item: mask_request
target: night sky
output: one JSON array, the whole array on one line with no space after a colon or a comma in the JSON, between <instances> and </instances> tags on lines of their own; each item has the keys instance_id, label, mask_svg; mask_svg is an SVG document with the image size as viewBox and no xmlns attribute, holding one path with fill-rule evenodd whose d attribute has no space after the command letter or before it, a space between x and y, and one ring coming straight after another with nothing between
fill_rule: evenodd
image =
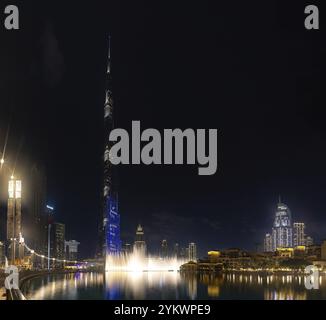
<instances>
[{"instance_id":1,"label":"night sky","mask_svg":"<svg viewBox=\"0 0 326 320\"><path fill-rule=\"evenodd\" d=\"M47 193L48 203L56 208L56 219L66 224L66 238L79 240L82 257L94 256L101 203L103 136L103 110L109 33L112 39L112 60L116 126L130 131L132 120L140 120L143 128L214 128L218 129L218 172L213 176L197 176L197 166L119 166L119 201L123 242L132 242L137 224L143 224L149 249L154 253L163 238L171 245L177 241L182 247L193 241L197 243L200 255L211 249L234 247L253 249L271 229L278 196L290 207L294 220L306 222L308 234L318 241L326 237L326 134L325 117L326 53L324 16L326 11L320 6L321 22L319 31L307 31L304 27L304 8L308 3L298 1L285 5L283 1L199 1L190 3L130 1L10 1L20 8L20 31L6 31L2 23L5 14L0 15L0 149L4 143L7 127L11 124L7 153L8 161L14 164L18 150L17 171L23 178L34 162L46 166L48 188ZM5 217L5 181L2 175L2 197L0 216ZM0 1L0 13L10 2Z\"/></svg>"}]
</instances>

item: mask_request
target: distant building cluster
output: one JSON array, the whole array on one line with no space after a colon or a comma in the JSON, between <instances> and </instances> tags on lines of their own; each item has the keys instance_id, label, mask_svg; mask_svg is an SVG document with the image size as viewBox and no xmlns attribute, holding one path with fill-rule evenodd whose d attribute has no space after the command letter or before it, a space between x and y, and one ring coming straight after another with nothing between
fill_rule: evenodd
<instances>
[{"instance_id":1,"label":"distant building cluster","mask_svg":"<svg viewBox=\"0 0 326 320\"><path fill-rule=\"evenodd\" d=\"M158 256L162 259L173 258L181 259L187 261L197 261L197 248L196 244L192 242L186 247L180 247L178 242L173 245L169 247L168 242L165 238L161 242L160 248ZM133 245L129 243L125 243L122 247L122 253L131 253L135 251L144 255L146 255L148 251L143 227L140 223L136 228L135 239Z\"/></svg>"},{"instance_id":2,"label":"distant building cluster","mask_svg":"<svg viewBox=\"0 0 326 320\"><path fill-rule=\"evenodd\" d=\"M46 180L44 170L34 165L31 170L29 186L28 190L24 190L22 181L12 176L8 183L8 193L6 231L6 236L0 243L0 265L4 264L7 257L8 263L18 265L23 268L30 269L55 268L62 268L65 263L53 260L76 260L78 256L78 248L79 242L74 240L66 241L66 228L65 224L58 222L55 217L54 208L46 204ZM27 250L26 245L31 249ZM25 199L24 194L28 194Z\"/></svg>"},{"instance_id":3,"label":"distant building cluster","mask_svg":"<svg viewBox=\"0 0 326 320\"><path fill-rule=\"evenodd\" d=\"M279 248L274 252L251 252L237 248L231 248L223 250L213 250L209 251L206 257L193 261L191 260L181 266L180 270L185 272L214 273L223 271L260 271L264 270L269 271L277 271L302 270L308 265L315 265L321 269L326 270L326 240L320 245L313 245L308 247L302 246L298 246L294 248Z\"/></svg>"},{"instance_id":4,"label":"distant building cluster","mask_svg":"<svg viewBox=\"0 0 326 320\"><path fill-rule=\"evenodd\" d=\"M266 233L264 241L264 252L274 252L278 249L285 248L294 248L302 246L313 246L313 239L305 234L305 223L301 222L292 222L291 212L288 206L280 201L278 202L275 214L274 222L271 233Z\"/></svg>"}]
</instances>

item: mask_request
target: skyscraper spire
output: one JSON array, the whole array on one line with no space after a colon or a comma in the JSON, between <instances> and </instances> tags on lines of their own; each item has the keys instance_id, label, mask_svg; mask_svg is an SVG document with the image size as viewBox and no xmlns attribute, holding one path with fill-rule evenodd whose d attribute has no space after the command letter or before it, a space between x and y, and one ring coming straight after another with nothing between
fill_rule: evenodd
<instances>
[{"instance_id":1,"label":"skyscraper spire","mask_svg":"<svg viewBox=\"0 0 326 320\"><path fill-rule=\"evenodd\" d=\"M281 195L279 195L279 200L278 202L280 205L281 201Z\"/></svg>"},{"instance_id":2,"label":"skyscraper spire","mask_svg":"<svg viewBox=\"0 0 326 320\"><path fill-rule=\"evenodd\" d=\"M108 61L106 85L106 90L104 108L104 172L103 195L103 213L101 229L101 235L100 237L102 250L102 255L119 253L121 248L120 233L120 218L118 206L118 201L115 169L110 160L110 152L112 144L109 139L110 132L114 129L114 110L112 92L111 60L111 38L109 35Z\"/></svg>"},{"instance_id":3,"label":"skyscraper spire","mask_svg":"<svg viewBox=\"0 0 326 320\"><path fill-rule=\"evenodd\" d=\"M108 58L107 73L110 74L111 74L111 36L109 36L109 43L108 54Z\"/></svg>"}]
</instances>

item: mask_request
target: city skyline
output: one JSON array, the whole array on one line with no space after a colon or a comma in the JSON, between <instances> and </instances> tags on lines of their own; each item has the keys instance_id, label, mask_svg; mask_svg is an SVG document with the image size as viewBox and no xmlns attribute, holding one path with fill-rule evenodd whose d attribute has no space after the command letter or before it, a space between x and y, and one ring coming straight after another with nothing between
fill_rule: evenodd
<instances>
[{"instance_id":1,"label":"city skyline","mask_svg":"<svg viewBox=\"0 0 326 320\"><path fill-rule=\"evenodd\" d=\"M121 214L122 240L132 242L136 226L141 223L150 239L149 250L158 251L162 240L167 239L169 244L196 242L201 257L209 246L244 247L253 250L273 224L275 203L280 193L296 216L296 221L306 222L308 234L318 243L322 240L326 224L324 194L325 154L323 144L326 135L322 121L324 114L322 95L324 63L322 57L324 42L315 43L311 51L311 41L304 28L301 20L288 22L287 15L302 17L303 12L299 5L295 13L286 5L278 6L261 18L258 8L239 3L233 18L240 22L226 30L220 28L220 23L228 23L223 12L234 11L230 4L221 4L221 11L191 7L187 13L179 3L174 9L177 14L171 17L168 9L158 4L157 10L133 3L126 15L121 4L99 2L94 8L94 16L88 17L88 6L81 6L75 24L71 26L71 15L75 9L73 4L68 4L64 13L54 1L34 7L20 6L21 16L25 18L24 28L15 33L0 30L6 45L0 53L1 82L0 152L5 143L7 129L10 124L7 150L8 162L19 169L19 176L28 188L30 170L35 163L46 167L47 185L47 204L54 206L59 220L69 226L69 238L81 241L80 251L83 257L91 256L96 250L99 219L101 214L103 139L103 106L106 83L108 37L111 33L112 47L113 96L115 104L115 120L118 127L129 129L132 120L140 120L145 128L218 128L219 168L213 177L194 176L196 168L189 166L119 166L119 209ZM1 219L6 215L6 181L1 179ZM259 18L255 23L247 21L245 17L253 14ZM178 15L183 16L184 28L180 26ZM202 23L194 23L194 13ZM171 19L166 27L166 16ZM313 66L318 61L320 68Z\"/></svg>"},{"instance_id":2,"label":"city skyline","mask_svg":"<svg viewBox=\"0 0 326 320\"><path fill-rule=\"evenodd\" d=\"M267 233L258 250L250 250L257 251L274 252L280 248L288 248L313 245L313 240L305 231L307 226L302 222L295 222L288 206L281 202L280 195L275 213L275 218L272 230L272 233ZM16 180L14 176L11 176L8 185L8 193L9 197L7 209L8 210L7 221L7 241L11 239L10 233L13 228L9 226L13 225L10 219L11 212L17 205L13 206L12 199L14 198L19 200L18 211L19 211L18 220L18 230L15 237L18 238L22 235L21 230L22 220L21 206L22 208L22 180ZM143 227L138 223L134 245L134 249L143 251L145 255L147 251L144 235ZM47 204L41 212L40 220L47 219L47 214L53 216L51 224L55 227L62 225L65 229L65 225L57 221L53 214L54 208ZM51 244L51 252L50 257L54 256L60 259L64 259L63 252L67 251L64 242L68 243L75 240L66 241L63 230L62 242L62 248L59 249ZM173 256L174 249L168 247L167 240L163 239L160 244L161 248L155 251L162 257ZM38 249L37 233L32 237L29 236L29 240L40 253L46 254L48 249ZM212 243L207 247L201 248L205 252L213 248L228 249L222 243L218 245ZM121 247L129 242L124 238L120 245ZM282 230L277 232L278 227L281 229L287 227L285 234ZM239 249L246 249L248 248L238 246ZM173 243L179 246L179 241ZM188 248L183 246L181 249ZM122 252L120 248L118 252ZM150 244L151 239L148 239ZM191 241L188 246L191 246ZM25 217L25 224L27 219ZM53 253L55 251L59 252Z\"/></svg>"}]
</instances>

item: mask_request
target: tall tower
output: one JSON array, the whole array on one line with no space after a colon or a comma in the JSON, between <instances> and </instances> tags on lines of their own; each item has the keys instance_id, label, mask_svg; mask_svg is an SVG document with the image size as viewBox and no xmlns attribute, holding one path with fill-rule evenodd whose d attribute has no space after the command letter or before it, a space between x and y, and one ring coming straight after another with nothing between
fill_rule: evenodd
<instances>
[{"instance_id":1,"label":"tall tower","mask_svg":"<svg viewBox=\"0 0 326 320\"><path fill-rule=\"evenodd\" d=\"M21 248L18 248L18 243L21 237L21 203L22 185L21 180L17 180L12 176L9 181L8 188L8 197L7 220L7 235L8 251L8 255L14 265L17 258L23 258L19 255L22 251Z\"/></svg>"},{"instance_id":2,"label":"tall tower","mask_svg":"<svg viewBox=\"0 0 326 320\"><path fill-rule=\"evenodd\" d=\"M305 229L305 223L295 222L293 224L293 246L303 246L306 244Z\"/></svg>"},{"instance_id":3,"label":"tall tower","mask_svg":"<svg viewBox=\"0 0 326 320\"><path fill-rule=\"evenodd\" d=\"M29 219L28 226L31 231L28 238L28 242L39 252L43 252L46 239L45 240L44 227L41 220L45 214L46 208L46 195L47 183L46 178L45 171L44 167L34 164L31 171L31 184L29 190L31 197L30 209L31 213Z\"/></svg>"},{"instance_id":4,"label":"tall tower","mask_svg":"<svg viewBox=\"0 0 326 320\"><path fill-rule=\"evenodd\" d=\"M141 225L139 224L136 230L136 233L134 245L134 251L136 251L144 255L145 255L147 250L146 245L146 243L144 237L144 231Z\"/></svg>"},{"instance_id":5,"label":"tall tower","mask_svg":"<svg viewBox=\"0 0 326 320\"><path fill-rule=\"evenodd\" d=\"M292 235L293 237L292 221L291 214L290 210L287 205L283 204L279 199L279 201L275 215L275 217L272 232L273 247L273 251L276 251L277 248L288 248L293 246L293 242Z\"/></svg>"},{"instance_id":6,"label":"tall tower","mask_svg":"<svg viewBox=\"0 0 326 320\"><path fill-rule=\"evenodd\" d=\"M196 244L194 243L189 243L188 252L189 257L189 261L191 261L196 262L197 260L197 251Z\"/></svg>"},{"instance_id":7,"label":"tall tower","mask_svg":"<svg viewBox=\"0 0 326 320\"><path fill-rule=\"evenodd\" d=\"M106 91L104 107L104 172L103 195L103 213L101 231L102 255L119 253L121 249L120 230L120 216L118 210L118 198L116 184L116 174L113 166L110 160L110 150L112 146L112 142L109 141L109 136L114 127L114 120L113 113L114 109L113 105L112 88L111 61L111 42L109 36L108 64L107 68L106 87Z\"/></svg>"},{"instance_id":8,"label":"tall tower","mask_svg":"<svg viewBox=\"0 0 326 320\"><path fill-rule=\"evenodd\" d=\"M272 252L273 250L273 246L272 235L269 233L268 232L265 236L264 243L264 252Z\"/></svg>"}]
</instances>

